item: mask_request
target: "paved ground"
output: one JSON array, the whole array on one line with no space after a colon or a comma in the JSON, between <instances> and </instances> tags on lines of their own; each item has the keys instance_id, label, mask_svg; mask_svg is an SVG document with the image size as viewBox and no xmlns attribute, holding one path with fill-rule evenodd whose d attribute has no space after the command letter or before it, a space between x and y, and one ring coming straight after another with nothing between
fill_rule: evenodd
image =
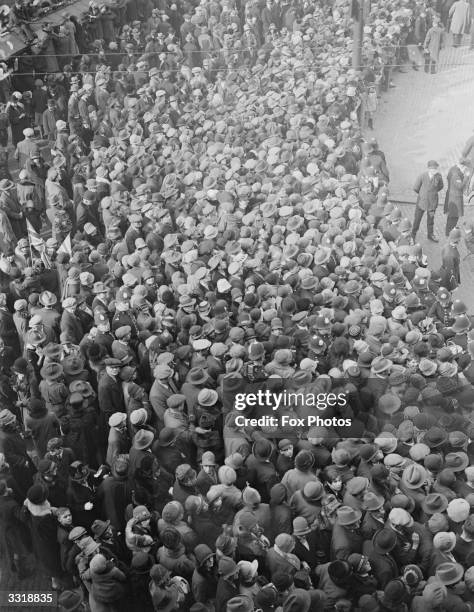
<instances>
[{"instance_id":1,"label":"paved ground","mask_svg":"<svg viewBox=\"0 0 474 612\"><path fill-rule=\"evenodd\" d=\"M394 88L382 95L373 134L386 154L391 176L390 191L393 200L414 202L415 195L411 188L417 175L425 170L428 159L437 159L444 178L451 166L458 161L465 142L474 132L474 106L471 101L474 94L474 53L466 46L456 49L449 47L441 52L439 73L433 75L407 68L405 73L394 73ZM445 217L441 205L436 214L435 227L441 243L434 244L426 240L426 222L422 221L422 228L417 238L423 246L432 267L439 266L441 248L444 242ZM462 270L462 286L457 291L457 296L469 302L474 294L474 255L464 260ZM413 205L400 205L407 217L413 219ZM474 205L466 208L466 218L474 218ZM467 254L463 245L460 252L463 257Z\"/></svg>"}]
</instances>

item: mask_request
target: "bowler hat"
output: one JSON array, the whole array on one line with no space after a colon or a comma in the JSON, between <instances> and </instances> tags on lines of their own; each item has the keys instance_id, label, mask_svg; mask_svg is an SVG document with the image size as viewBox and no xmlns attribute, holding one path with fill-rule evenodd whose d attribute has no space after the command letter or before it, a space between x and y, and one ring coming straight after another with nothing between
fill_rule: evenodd
<instances>
[{"instance_id":1,"label":"bowler hat","mask_svg":"<svg viewBox=\"0 0 474 612\"><path fill-rule=\"evenodd\" d=\"M293 521L293 536L303 536L309 534L311 530L306 519L301 516L297 516Z\"/></svg>"}]
</instances>

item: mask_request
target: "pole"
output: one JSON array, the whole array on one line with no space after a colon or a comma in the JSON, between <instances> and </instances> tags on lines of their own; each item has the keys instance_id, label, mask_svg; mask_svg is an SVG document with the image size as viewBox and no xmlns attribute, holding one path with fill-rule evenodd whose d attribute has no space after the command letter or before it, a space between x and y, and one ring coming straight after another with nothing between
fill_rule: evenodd
<instances>
[{"instance_id":1,"label":"pole","mask_svg":"<svg viewBox=\"0 0 474 612\"><path fill-rule=\"evenodd\" d=\"M30 236L30 232L28 226L27 228L27 232L29 247L30 249L31 265L33 265L33 254L31 242Z\"/></svg>"},{"instance_id":2,"label":"pole","mask_svg":"<svg viewBox=\"0 0 474 612\"><path fill-rule=\"evenodd\" d=\"M352 63L352 67L358 71L361 67L362 46L364 23L364 0L352 0L352 5L351 14L353 21L353 42Z\"/></svg>"}]
</instances>

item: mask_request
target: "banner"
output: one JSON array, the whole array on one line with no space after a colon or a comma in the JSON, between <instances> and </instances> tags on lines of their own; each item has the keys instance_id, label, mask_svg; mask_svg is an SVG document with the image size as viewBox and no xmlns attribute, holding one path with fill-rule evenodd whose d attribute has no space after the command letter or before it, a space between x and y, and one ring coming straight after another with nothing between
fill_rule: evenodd
<instances>
[{"instance_id":1,"label":"banner","mask_svg":"<svg viewBox=\"0 0 474 612\"><path fill-rule=\"evenodd\" d=\"M72 256L72 250L71 237L70 233L69 233L58 249L58 253L62 252L66 253L70 256Z\"/></svg>"},{"instance_id":2,"label":"banner","mask_svg":"<svg viewBox=\"0 0 474 612\"><path fill-rule=\"evenodd\" d=\"M39 254L46 268L51 269L51 263L46 253L46 246L45 242L38 232L32 227L31 223L27 219L27 225L28 237L31 249L35 249Z\"/></svg>"}]
</instances>

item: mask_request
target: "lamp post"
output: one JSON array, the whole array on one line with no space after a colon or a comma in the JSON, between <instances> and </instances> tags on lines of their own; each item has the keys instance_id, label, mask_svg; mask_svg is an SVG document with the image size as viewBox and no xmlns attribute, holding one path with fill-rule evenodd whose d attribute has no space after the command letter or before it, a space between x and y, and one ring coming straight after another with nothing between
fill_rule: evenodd
<instances>
[{"instance_id":1,"label":"lamp post","mask_svg":"<svg viewBox=\"0 0 474 612\"><path fill-rule=\"evenodd\" d=\"M351 12L351 16L353 20L353 42L352 63L352 67L357 70L361 69L362 46L365 13L364 8L364 0L352 0Z\"/></svg>"}]
</instances>

